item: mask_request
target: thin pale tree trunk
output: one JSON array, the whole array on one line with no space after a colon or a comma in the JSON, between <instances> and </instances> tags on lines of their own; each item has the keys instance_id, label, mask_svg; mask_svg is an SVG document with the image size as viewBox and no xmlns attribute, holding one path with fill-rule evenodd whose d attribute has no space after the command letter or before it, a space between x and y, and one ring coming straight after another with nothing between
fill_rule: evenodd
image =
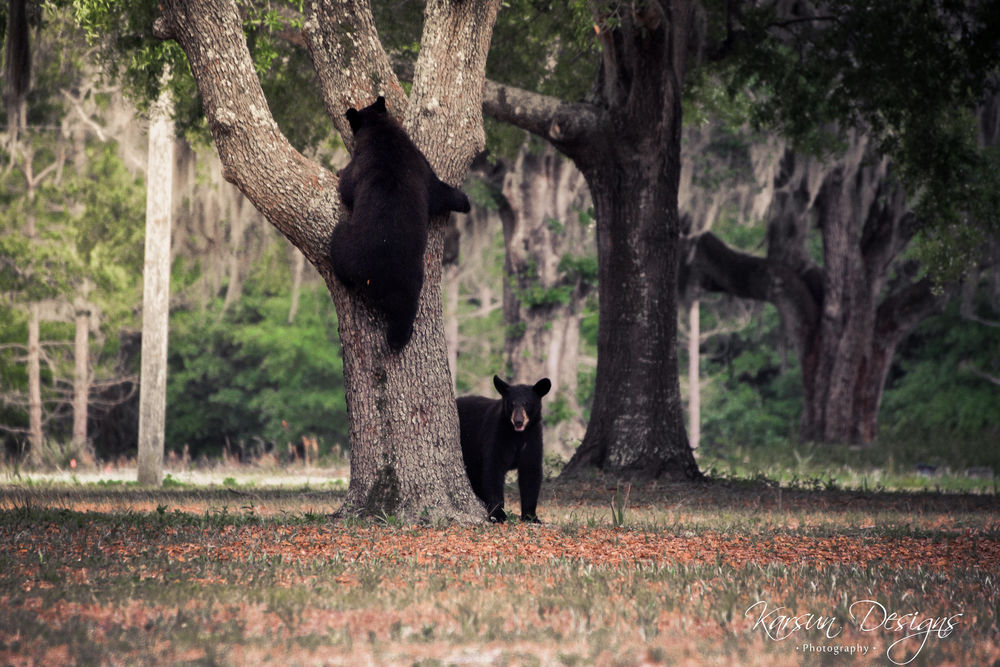
<instances>
[{"instance_id":1,"label":"thin pale tree trunk","mask_svg":"<svg viewBox=\"0 0 1000 667\"><path fill-rule=\"evenodd\" d=\"M692 450L699 448L701 431L700 410L701 400L700 389L700 299L694 298L690 303L688 312L689 324L688 349L689 362L688 375L689 403L689 422L688 435Z\"/></svg>"},{"instance_id":2,"label":"thin pale tree trunk","mask_svg":"<svg viewBox=\"0 0 1000 667\"><path fill-rule=\"evenodd\" d=\"M77 300L75 307L74 378L73 387L73 415L72 448L74 452L85 463L93 463L89 453L87 425L90 381L89 370L89 330L91 313L86 298L86 285L84 292Z\"/></svg>"},{"instance_id":3,"label":"thin pale tree trunk","mask_svg":"<svg viewBox=\"0 0 1000 667\"><path fill-rule=\"evenodd\" d=\"M293 325L299 306L300 296L304 270L305 256L296 249L293 252L292 277L292 285L291 302L288 317L288 323Z\"/></svg>"},{"instance_id":4,"label":"thin pale tree trunk","mask_svg":"<svg viewBox=\"0 0 1000 667\"><path fill-rule=\"evenodd\" d=\"M41 356L40 333L41 308L39 302L33 301L28 306L28 324L27 357L29 432L28 437L30 449L29 462L36 467L42 464L44 437L42 424L43 412L41 389ZM36 221L33 206L36 188L42 178L36 178L33 172L33 153L28 147L23 151L26 179L26 189L27 211L25 225L25 235L32 243L37 237Z\"/></svg>"},{"instance_id":5,"label":"thin pale tree trunk","mask_svg":"<svg viewBox=\"0 0 1000 667\"><path fill-rule=\"evenodd\" d=\"M40 308L38 303L33 302L28 305L28 338L27 355L29 422L29 443L30 447L29 460L32 465L38 467L42 462L43 433L42 426L42 406L40 368Z\"/></svg>"},{"instance_id":6,"label":"thin pale tree trunk","mask_svg":"<svg viewBox=\"0 0 1000 667\"><path fill-rule=\"evenodd\" d=\"M165 435L170 266L171 205L173 166L174 125L171 119L172 105L169 92L165 87L152 111L149 132L149 160L147 174L147 198L140 383L138 451L138 481L141 485L156 486L161 484Z\"/></svg>"}]
</instances>

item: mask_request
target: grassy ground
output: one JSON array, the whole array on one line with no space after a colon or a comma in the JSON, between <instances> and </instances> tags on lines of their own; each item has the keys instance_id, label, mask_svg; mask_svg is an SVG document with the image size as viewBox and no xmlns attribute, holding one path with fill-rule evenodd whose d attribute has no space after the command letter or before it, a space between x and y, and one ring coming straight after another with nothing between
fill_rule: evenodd
<instances>
[{"instance_id":1,"label":"grassy ground","mask_svg":"<svg viewBox=\"0 0 1000 667\"><path fill-rule=\"evenodd\" d=\"M620 665L647 664L995 664L1000 658L1000 513L1000 498L993 494L895 493L794 488L731 479L703 484L650 484L623 488L603 480L546 483L539 507L545 525L409 526L391 516L372 523L330 522L326 517L341 501L343 490L321 483L279 488L235 481L222 486L178 485L147 492L120 484L0 484L0 664L493 664Z\"/></svg>"}]
</instances>

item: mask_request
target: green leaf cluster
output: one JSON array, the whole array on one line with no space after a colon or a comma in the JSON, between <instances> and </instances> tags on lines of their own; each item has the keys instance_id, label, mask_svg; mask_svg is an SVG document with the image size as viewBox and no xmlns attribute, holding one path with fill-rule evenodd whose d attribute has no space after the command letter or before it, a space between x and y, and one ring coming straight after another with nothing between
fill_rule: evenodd
<instances>
[{"instance_id":1,"label":"green leaf cluster","mask_svg":"<svg viewBox=\"0 0 1000 667\"><path fill-rule=\"evenodd\" d=\"M273 290L256 281L249 282L243 298L224 313L219 313L219 303L206 310L185 310L171 314L167 412L167 447L179 451L187 444L192 455L220 453L227 441L234 446L240 443L266 443L283 451L287 443L296 443L303 435L318 438L322 454L330 451L335 444L348 444L348 427L344 396L342 361L333 304L322 283L303 289L297 317L289 324L290 293Z\"/></svg>"},{"instance_id":2,"label":"green leaf cluster","mask_svg":"<svg viewBox=\"0 0 1000 667\"><path fill-rule=\"evenodd\" d=\"M595 285L597 281L598 269L596 256L576 256L569 254L562 257L558 266L559 278L553 285L543 285L540 280L536 263L530 262L517 278L510 277L511 285L517 299L527 308L542 308L569 304L575 292L580 289Z\"/></svg>"},{"instance_id":3,"label":"green leaf cluster","mask_svg":"<svg viewBox=\"0 0 1000 667\"><path fill-rule=\"evenodd\" d=\"M1000 391L986 379L975 374L974 370L1000 378L1000 329L962 319L957 303L952 303L944 313L928 320L917 329L901 348L888 381L881 414L882 427L887 436L914 439L978 441L989 434L995 442L1000 432ZM981 296L977 310L993 320L1000 320L1000 315Z\"/></svg>"},{"instance_id":4,"label":"green leaf cluster","mask_svg":"<svg viewBox=\"0 0 1000 667\"><path fill-rule=\"evenodd\" d=\"M585 96L593 83L599 61L591 5L581 0L507 0L503 4L496 23L486 66L486 78L567 100L579 100ZM493 156L513 158L524 141L524 131L486 117L484 121L487 138L487 146Z\"/></svg>"},{"instance_id":5,"label":"green leaf cluster","mask_svg":"<svg viewBox=\"0 0 1000 667\"><path fill-rule=\"evenodd\" d=\"M209 136L196 86L185 55L176 41L161 41L152 35L153 23L160 13L154 0L72 0L73 15L90 43L98 47L96 54L101 65L110 76L121 81L134 102L143 110L156 100L164 83L164 73L168 71L177 130L191 139L207 140ZM243 27L249 49L272 113L281 130L294 146L301 151L317 148L336 135L324 110L311 63L304 49L295 46L279 36L280 32L301 30L302 0L291 0L286 2L271 2L259 6L252 3L242 3ZM279 10L287 6L297 12L294 19Z\"/></svg>"},{"instance_id":6,"label":"green leaf cluster","mask_svg":"<svg viewBox=\"0 0 1000 667\"><path fill-rule=\"evenodd\" d=\"M702 440L705 451L718 453L734 446L759 446L794 439L801 411L801 379L793 350L788 350L786 360L781 359L780 327L777 313L772 307L765 307L742 331L710 339L702 356L703 393L702 404ZM714 318L709 308L702 310L703 317ZM681 366L686 368L686 359L682 359Z\"/></svg>"}]
</instances>

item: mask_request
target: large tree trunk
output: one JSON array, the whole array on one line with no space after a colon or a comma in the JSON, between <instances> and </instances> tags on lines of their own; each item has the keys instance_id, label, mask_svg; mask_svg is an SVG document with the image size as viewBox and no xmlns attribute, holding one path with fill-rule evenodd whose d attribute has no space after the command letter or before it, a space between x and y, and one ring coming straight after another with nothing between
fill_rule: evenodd
<instances>
[{"instance_id":1,"label":"large tree trunk","mask_svg":"<svg viewBox=\"0 0 1000 667\"><path fill-rule=\"evenodd\" d=\"M140 485L157 486L161 484L165 434L170 270L171 206L174 134L173 111L169 93L164 89L151 112L148 151L146 220L143 281L143 300L138 441L138 481Z\"/></svg>"},{"instance_id":2,"label":"large tree trunk","mask_svg":"<svg viewBox=\"0 0 1000 667\"><path fill-rule=\"evenodd\" d=\"M425 257L425 279L412 341L398 355L389 351L382 325L335 280L328 254L329 237L342 214L335 175L296 152L281 134L269 112L243 37L238 8L233 0L176 0L164 3L164 15L156 23L157 35L176 39L188 55L227 179L236 184L275 227L297 246L325 279L337 309L344 359L345 391L350 426L351 480L341 515L394 515L412 520L445 518L472 521L485 516L465 477L458 440L458 423L447 360L441 304L441 259L444 231L443 219L432 220ZM499 2L429 2L411 97L407 100L379 43L368 3L315 2L308 5L304 30L328 113L349 146L352 138L344 113L348 106L366 106L378 93L386 96L391 112L403 116L405 128L443 180L457 184L484 143L481 116L481 88L486 52Z\"/></svg>"},{"instance_id":3,"label":"large tree trunk","mask_svg":"<svg viewBox=\"0 0 1000 667\"><path fill-rule=\"evenodd\" d=\"M685 433L676 353L677 283L679 228L677 205L680 154L681 96L689 39L695 35L692 2L663 0L638 6L596 6L596 26L602 49L602 61L592 102L575 103L488 82L483 92L488 113L541 136L573 160L586 177L595 208L598 253L599 325L598 356L594 402L585 439L565 469L569 475L592 466L617 475L643 477L700 477Z\"/></svg>"},{"instance_id":4,"label":"large tree trunk","mask_svg":"<svg viewBox=\"0 0 1000 667\"><path fill-rule=\"evenodd\" d=\"M507 173L503 183L503 193L507 203L501 214L505 241L504 322L506 327L505 352L509 376L518 382L531 384L547 376L553 383L552 401L560 400L571 415L579 415L580 409L577 398L579 344L579 331L584 301L590 291L592 278L582 275L578 267L564 261L584 257L592 251L592 231L580 219L580 213L588 207L586 184L582 174L549 144L539 151L527 144L520 149L514 168ZM546 450L564 455L571 454L571 444L579 443L584 431L583 421L572 417L546 428Z\"/></svg>"},{"instance_id":5,"label":"large tree trunk","mask_svg":"<svg viewBox=\"0 0 1000 667\"><path fill-rule=\"evenodd\" d=\"M598 165L588 177L595 206L599 260L599 317L597 370L591 419L585 438L567 467L568 472L594 466L617 475L642 477L697 476L696 465L686 436L677 365L677 277L679 232L676 202L679 145L663 159L655 152Z\"/></svg>"}]
</instances>

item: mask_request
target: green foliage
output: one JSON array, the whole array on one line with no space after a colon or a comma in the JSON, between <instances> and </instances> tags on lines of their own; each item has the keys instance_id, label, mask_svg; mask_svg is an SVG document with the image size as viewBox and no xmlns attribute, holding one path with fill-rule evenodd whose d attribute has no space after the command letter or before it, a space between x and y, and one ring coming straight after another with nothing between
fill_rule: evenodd
<instances>
[{"instance_id":1,"label":"green foliage","mask_svg":"<svg viewBox=\"0 0 1000 667\"><path fill-rule=\"evenodd\" d=\"M591 287L596 286L598 278L598 267L596 255L584 256L575 256L571 254L566 254L561 258L557 268L565 280L576 284L582 287Z\"/></svg>"},{"instance_id":2,"label":"green foliage","mask_svg":"<svg viewBox=\"0 0 1000 667\"><path fill-rule=\"evenodd\" d=\"M571 299L574 287L567 284L559 284L551 286L545 286L537 282L537 275L533 276L529 274L527 279L532 281L527 286L521 287L515 286L514 291L518 299L525 308L544 308L568 304Z\"/></svg>"},{"instance_id":3,"label":"green foliage","mask_svg":"<svg viewBox=\"0 0 1000 667\"><path fill-rule=\"evenodd\" d=\"M770 443L785 443L794 439L801 410L801 381L793 350L787 350L787 360L783 361L780 355L781 344L777 312L768 306L743 330L711 339L703 356L702 449L711 452L741 446L758 446Z\"/></svg>"},{"instance_id":4,"label":"green foliage","mask_svg":"<svg viewBox=\"0 0 1000 667\"><path fill-rule=\"evenodd\" d=\"M463 186L463 190L467 195L473 205L479 207L484 208L490 211L496 211L499 209L503 196L500 188L494 185L487 179L474 176L470 176Z\"/></svg>"},{"instance_id":5,"label":"green foliage","mask_svg":"<svg viewBox=\"0 0 1000 667\"><path fill-rule=\"evenodd\" d=\"M926 179L924 192L915 213L923 220L928 221L917 238L912 253L927 273L938 283L958 282L977 262L991 239L1000 236L1000 145L979 149L968 125L956 138L956 151L944 153L931 153L913 158L930 160L939 178Z\"/></svg>"},{"instance_id":6,"label":"green foliage","mask_svg":"<svg viewBox=\"0 0 1000 667\"><path fill-rule=\"evenodd\" d=\"M73 0L72 6L75 18L91 44L98 46L97 55L105 70L123 83L127 92L141 109L147 108L159 95L165 71L170 73L169 86L172 94L177 131L193 138L208 139L208 132L196 86L183 51L175 41L162 41L152 35L152 25L159 13L156 2L149 0L135 2L120 0ZM301 29L301 19L286 17L278 7L290 7L301 15L302 0L262 4L242 4L243 26L249 49L272 113L283 133L299 151L314 148L335 135L320 98L310 60L305 52L277 36L280 31Z\"/></svg>"},{"instance_id":7,"label":"green foliage","mask_svg":"<svg viewBox=\"0 0 1000 667\"><path fill-rule=\"evenodd\" d=\"M545 410L545 424L551 427L568 420L572 419L576 416L570 407L569 402L563 393L559 393L556 397L548 401Z\"/></svg>"},{"instance_id":8,"label":"green foliage","mask_svg":"<svg viewBox=\"0 0 1000 667\"><path fill-rule=\"evenodd\" d=\"M287 442L298 442L303 435L317 437L323 454L336 443L346 445L348 440L341 360L334 308L324 287L319 284L302 291L298 314L292 324L287 322L290 305L289 294L265 291L250 283L242 300L221 316L217 310L176 312L172 315L168 381L167 447L179 451L187 443L193 453L217 453L228 443L269 443L283 448Z\"/></svg>"},{"instance_id":9,"label":"green foliage","mask_svg":"<svg viewBox=\"0 0 1000 667\"><path fill-rule=\"evenodd\" d=\"M28 126L12 156L0 149L0 158L6 167L0 174L0 287L7 297L0 305L0 381L6 392L0 418L4 432L22 430L27 426L26 313L28 304L45 300L63 308L58 317L72 312L69 305L79 296L91 303L99 333L91 337L90 354L92 381L99 386L120 379L124 371L119 356L121 330L134 327L136 300L142 263L142 225L145 195L143 182L126 170L114 141L102 142L80 130L76 112L89 116L92 80L87 72L85 41L65 10L49 2L38 8L39 30L32 30L33 84L27 99ZM73 369L73 327L70 323L42 321L40 328L43 361L41 373L43 412L48 440L38 453L43 461L62 465L78 454L62 446L69 437L69 388ZM65 100L79 94L84 100L79 110L71 109ZM36 232L31 239L26 233L30 224Z\"/></svg>"},{"instance_id":10,"label":"green foliage","mask_svg":"<svg viewBox=\"0 0 1000 667\"><path fill-rule=\"evenodd\" d=\"M511 287L520 303L527 308L542 308L569 304L577 291L596 285L598 272L597 260L595 256L576 256L569 254L562 257L557 268L560 274L556 283L547 286L542 284L538 275L537 265L532 261L516 278L510 277Z\"/></svg>"},{"instance_id":11,"label":"green foliage","mask_svg":"<svg viewBox=\"0 0 1000 667\"><path fill-rule=\"evenodd\" d=\"M974 442L996 440L1000 435L1000 392L987 380L974 374L973 370L1000 377L1000 329L965 320L959 314L958 304L952 303L945 313L928 320L916 330L901 348L888 383L883 405L881 422L883 437L919 441L943 440ZM980 306L981 311L994 318L1000 317L983 302Z\"/></svg>"}]
</instances>

